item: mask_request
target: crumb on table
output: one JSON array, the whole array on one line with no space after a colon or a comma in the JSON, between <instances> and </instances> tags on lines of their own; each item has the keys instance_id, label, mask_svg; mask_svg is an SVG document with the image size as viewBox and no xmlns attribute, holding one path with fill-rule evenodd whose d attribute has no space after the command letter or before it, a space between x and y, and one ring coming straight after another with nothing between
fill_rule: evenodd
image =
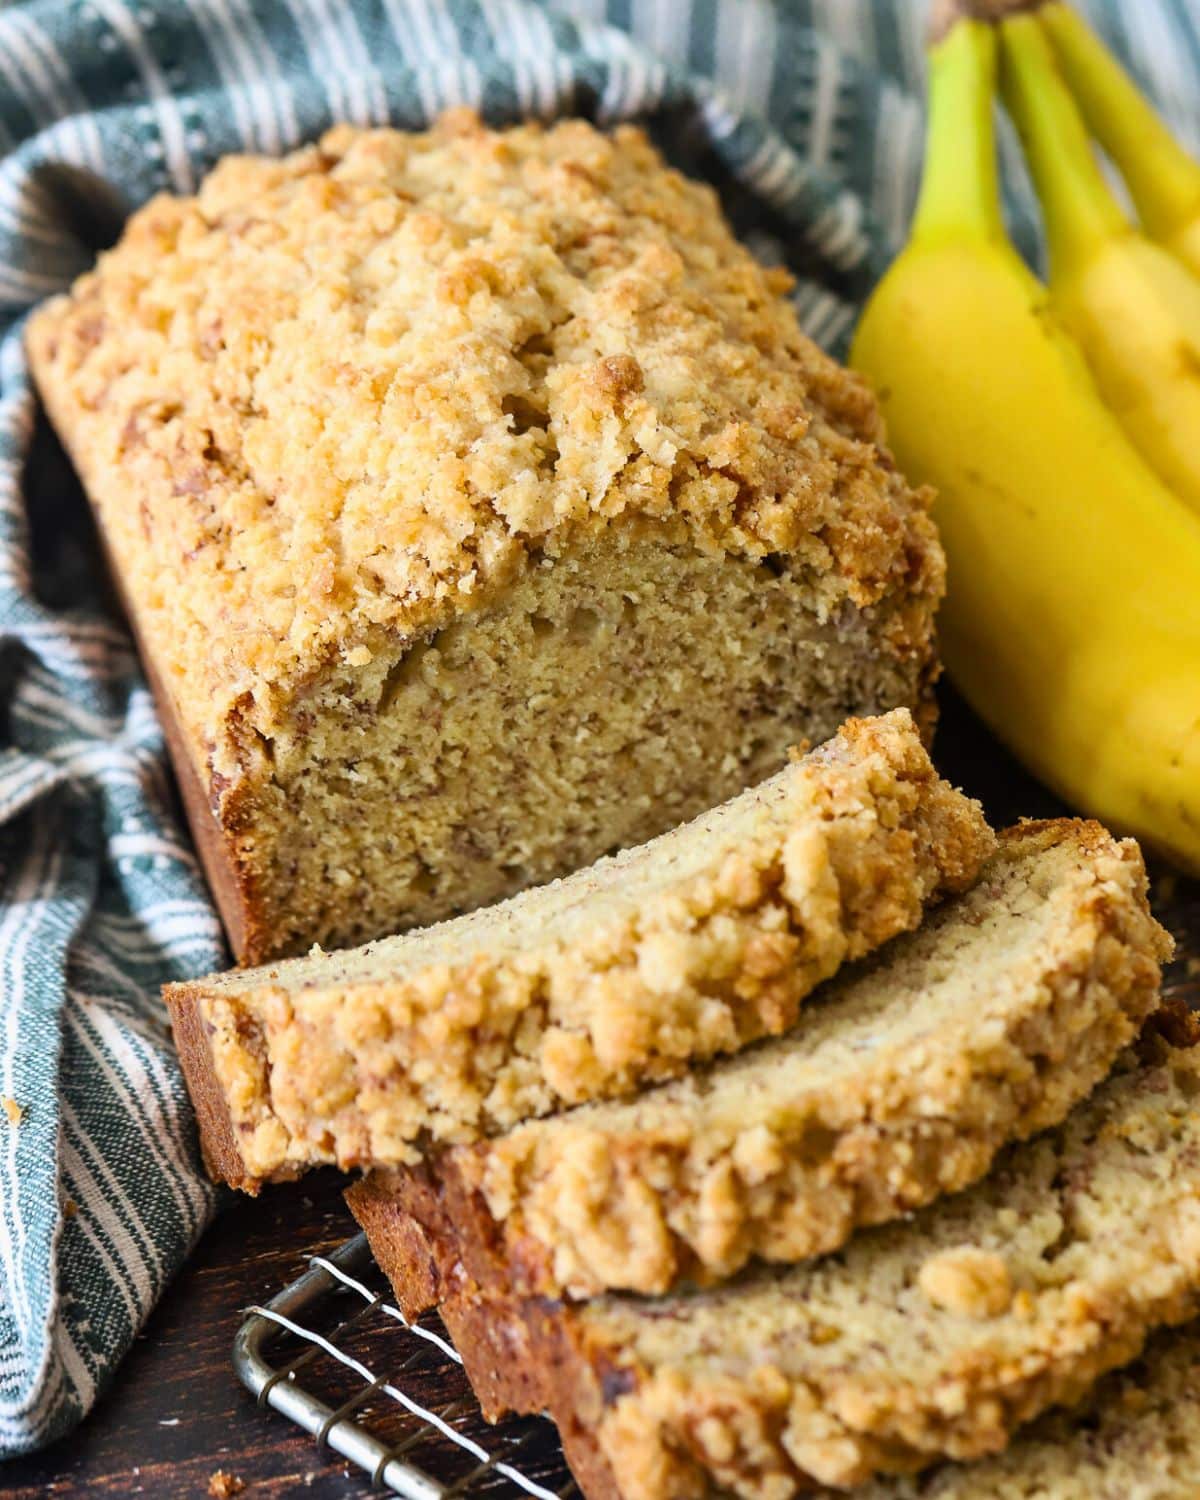
<instances>
[{"instance_id":1,"label":"crumb on table","mask_svg":"<svg viewBox=\"0 0 1200 1500\"><path fill-rule=\"evenodd\" d=\"M217 1470L210 1476L208 1484L208 1494L216 1500L227 1500L239 1494L246 1488L245 1483L241 1478L223 1470Z\"/></svg>"}]
</instances>

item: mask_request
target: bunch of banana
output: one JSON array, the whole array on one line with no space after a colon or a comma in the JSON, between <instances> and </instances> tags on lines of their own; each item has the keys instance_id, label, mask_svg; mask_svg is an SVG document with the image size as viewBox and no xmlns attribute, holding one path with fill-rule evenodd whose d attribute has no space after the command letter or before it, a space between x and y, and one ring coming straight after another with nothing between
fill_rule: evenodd
<instances>
[{"instance_id":1,"label":"bunch of banana","mask_svg":"<svg viewBox=\"0 0 1200 1500\"><path fill-rule=\"evenodd\" d=\"M1131 86L1068 11L1027 0L944 0L941 33L931 46L929 120L925 172L910 242L877 289L860 323L850 360L879 390L896 459L913 479L933 485L951 573L941 629L948 670L973 707L1037 774L1076 806L1142 837L1200 873L1200 516L1189 502L1200 497L1200 466L1188 451L1195 397L1191 350L1200 312L1188 271L1127 222L1100 175L1063 75L1092 80L1079 94L1098 134L1118 101L1110 148L1152 141L1151 161L1171 160L1163 130L1147 111L1139 132L1131 127L1119 88ZM1054 271L1050 289L1029 271L1004 232L992 111L999 71L1045 201ZM1200 217L1183 212L1182 168L1176 160L1162 218L1143 220L1149 236L1164 232L1175 249ZM996 25L973 14L1021 10Z\"/></svg>"}]
</instances>

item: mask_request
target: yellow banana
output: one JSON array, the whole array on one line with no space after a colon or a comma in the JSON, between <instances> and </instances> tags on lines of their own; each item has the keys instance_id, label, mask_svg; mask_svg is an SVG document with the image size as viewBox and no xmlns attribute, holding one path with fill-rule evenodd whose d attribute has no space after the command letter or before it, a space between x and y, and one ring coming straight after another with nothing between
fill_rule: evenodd
<instances>
[{"instance_id":1,"label":"yellow banana","mask_svg":"<svg viewBox=\"0 0 1200 1500\"><path fill-rule=\"evenodd\" d=\"M990 25L960 19L931 51L929 136L924 180L912 238L871 299L857 333L851 360L879 389L896 458L910 476L939 490L936 510L949 560L949 594L940 621L949 672L974 708L1032 769L1075 806L1152 842L1200 872L1200 520L1160 482L1103 404L1082 355L1049 310L1045 290L1008 242L1001 219L992 114L996 69L996 36Z\"/></svg>"},{"instance_id":2,"label":"yellow banana","mask_svg":"<svg viewBox=\"0 0 1200 1500\"><path fill-rule=\"evenodd\" d=\"M1082 17L1060 0L1055 0L1038 10L1039 18L1054 46L1060 64L1091 131L1121 171L1147 234L1181 259L1195 274L1200 275L1200 164L1179 143L1124 69Z\"/></svg>"},{"instance_id":3,"label":"yellow banana","mask_svg":"<svg viewBox=\"0 0 1200 1500\"><path fill-rule=\"evenodd\" d=\"M1049 248L1051 305L1083 350L1104 399L1144 457L1178 496L1200 512L1200 280L1181 261L1134 229L1103 177L1080 113L1057 66L1049 40L1034 18L1025 14L1005 21L1001 28L1001 92L1022 139L1042 206Z\"/></svg>"}]
</instances>

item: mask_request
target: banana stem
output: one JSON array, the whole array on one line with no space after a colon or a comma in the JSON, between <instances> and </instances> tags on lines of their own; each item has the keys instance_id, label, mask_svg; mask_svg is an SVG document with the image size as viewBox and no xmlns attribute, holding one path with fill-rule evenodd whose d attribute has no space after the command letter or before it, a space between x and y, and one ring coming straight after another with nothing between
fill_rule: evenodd
<instances>
[{"instance_id":1,"label":"banana stem","mask_svg":"<svg viewBox=\"0 0 1200 1500\"><path fill-rule=\"evenodd\" d=\"M1054 275L1089 257L1103 241L1129 231L1129 222L1107 184L1091 146L1087 128L1059 70L1049 42L1035 19L1017 16L1001 25L1001 87L1004 101L1019 131L1042 205Z\"/></svg>"},{"instance_id":2,"label":"banana stem","mask_svg":"<svg viewBox=\"0 0 1200 1500\"><path fill-rule=\"evenodd\" d=\"M929 51L928 117L924 171L912 232L913 241L956 235L997 240L1004 236L996 156L993 110L996 79L996 42L992 26L969 19L957 19Z\"/></svg>"},{"instance_id":3,"label":"banana stem","mask_svg":"<svg viewBox=\"0 0 1200 1500\"><path fill-rule=\"evenodd\" d=\"M1047 0L931 0L928 30L929 41L931 45L945 37L959 20L970 19L995 22L1007 15L1023 11L1037 11Z\"/></svg>"},{"instance_id":4,"label":"banana stem","mask_svg":"<svg viewBox=\"0 0 1200 1500\"><path fill-rule=\"evenodd\" d=\"M1058 60L1090 129L1122 172L1145 228L1152 237L1165 240L1200 213L1200 165L1182 147L1099 36L1067 5L1056 0L1041 11L1042 25L1052 41Z\"/></svg>"}]
</instances>

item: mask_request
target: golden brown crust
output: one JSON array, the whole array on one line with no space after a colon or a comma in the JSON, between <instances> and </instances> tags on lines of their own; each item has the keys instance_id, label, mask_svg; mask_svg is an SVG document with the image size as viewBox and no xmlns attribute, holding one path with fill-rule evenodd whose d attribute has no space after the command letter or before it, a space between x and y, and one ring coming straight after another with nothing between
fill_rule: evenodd
<instances>
[{"instance_id":1,"label":"golden brown crust","mask_svg":"<svg viewBox=\"0 0 1200 1500\"><path fill-rule=\"evenodd\" d=\"M943 563L925 496L909 490L880 444L878 409L865 387L802 336L778 273L764 271L729 233L710 190L668 169L636 129L603 136L579 120L493 132L459 112L422 135L344 128L282 160L227 158L191 199L157 198L134 216L116 249L30 321L27 346L41 393L87 489L160 688L182 779L201 783L189 804L200 839L214 817L221 835L205 855L238 956L249 961L306 946L314 930L286 926L277 837L283 745L301 755L317 685L345 681L352 706L367 700L388 663L463 618L477 618L547 559L647 524L712 557L782 560L803 579L815 616L827 624L868 610L877 653L927 681L933 670L933 611L942 589ZM928 710L910 684L876 707L904 700ZM322 915L317 936L353 925Z\"/></svg>"},{"instance_id":2,"label":"golden brown crust","mask_svg":"<svg viewBox=\"0 0 1200 1500\"><path fill-rule=\"evenodd\" d=\"M811 1022L794 1033L631 1101L589 1106L518 1127L502 1137L439 1153L425 1164L421 1175L441 1197L467 1267L477 1281L535 1295L589 1296L609 1289L661 1294L681 1279L710 1280L730 1275L754 1255L789 1263L838 1248L855 1229L893 1219L979 1178L1002 1145L1057 1123L1102 1079L1155 1005L1170 940L1149 913L1145 867L1133 841L1118 842L1096 823L1064 820L1009 829L973 890L940 908L918 933L892 944L865 972L831 981Z\"/></svg>"},{"instance_id":3,"label":"golden brown crust","mask_svg":"<svg viewBox=\"0 0 1200 1500\"><path fill-rule=\"evenodd\" d=\"M403 1316L412 1321L428 1310L446 1304L467 1279L457 1252L454 1227L446 1213L443 1199L421 1162L399 1173L377 1170L349 1184L343 1195L361 1228L366 1231L373 1247L386 1246L386 1252L375 1251L381 1265L398 1273L391 1280Z\"/></svg>"},{"instance_id":4,"label":"golden brown crust","mask_svg":"<svg viewBox=\"0 0 1200 1500\"><path fill-rule=\"evenodd\" d=\"M1052 1406L1076 1402L1107 1371L1136 1358L1150 1329L1194 1317L1200 1295L1200 1059L1157 1038L1141 1058L1128 1054L1114 1076L1058 1130L1014 1149L987 1181L918 1215L911 1224L861 1236L841 1256L784 1274L764 1271L717 1290L652 1301L607 1297L579 1306L484 1292L461 1270L452 1241L440 1243L446 1319L472 1378L486 1390L490 1413L545 1404L567 1431L584 1473L596 1476L594 1494L629 1500L733 1492L780 1499L825 1485L840 1488L930 1465L942 1457L967 1459L1001 1451L1018 1427ZM386 1196L362 1211L369 1183L354 1202L382 1266L402 1292L408 1273ZM496 1353L521 1349L520 1371Z\"/></svg>"},{"instance_id":5,"label":"golden brown crust","mask_svg":"<svg viewBox=\"0 0 1200 1500\"><path fill-rule=\"evenodd\" d=\"M351 1167L411 1160L419 1137L465 1141L567 1103L606 1097L685 1071L689 1063L788 1029L807 993L840 966L918 924L927 901L970 885L995 842L977 806L938 779L906 710L849 724L833 740L751 792L662 839L497 908L360 950L167 988L173 1016L187 1010L201 1016L180 1044L202 1037L208 1057L189 1061L189 1073L218 1078L244 1164L239 1178L283 1176L327 1160Z\"/></svg>"},{"instance_id":6,"label":"golden brown crust","mask_svg":"<svg viewBox=\"0 0 1200 1500\"><path fill-rule=\"evenodd\" d=\"M233 1126L228 1104L213 1067L204 1022L198 1009L168 1003L177 1050L198 1123L201 1151L205 1166L212 1178L251 1193L257 1193L259 1183L246 1173Z\"/></svg>"},{"instance_id":7,"label":"golden brown crust","mask_svg":"<svg viewBox=\"0 0 1200 1500\"><path fill-rule=\"evenodd\" d=\"M262 951L270 946L270 936L262 928L263 904L258 895L253 870L239 866L236 848L226 837L199 770L191 754L184 726L143 636L139 617L132 604L124 579L111 554L103 528L98 532L111 580L124 609L155 704L191 834L230 945L235 954Z\"/></svg>"}]
</instances>

